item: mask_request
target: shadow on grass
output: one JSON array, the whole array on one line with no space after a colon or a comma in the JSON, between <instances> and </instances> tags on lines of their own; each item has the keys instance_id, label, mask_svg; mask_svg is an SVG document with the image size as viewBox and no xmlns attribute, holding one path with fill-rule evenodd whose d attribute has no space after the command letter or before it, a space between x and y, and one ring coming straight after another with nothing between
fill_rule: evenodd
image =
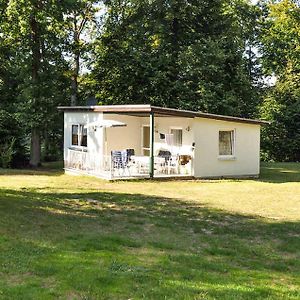
<instances>
[{"instance_id":1,"label":"shadow on grass","mask_svg":"<svg viewBox=\"0 0 300 300\"><path fill-rule=\"evenodd\" d=\"M55 162L44 162L41 167L35 168L14 169L4 169L0 168L0 176L3 175L7 176L12 175L38 175L43 176L41 175L52 176L59 176L64 174L63 165L63 161L57 161Z\"/></svg>"},{"instance_id":2,"label":"shadow on grass","mask_svg":"<svg viewBox=\"0 0 300 300\"><path fill-rule=\"evenodd\" d=\"M300 182L300 163L268 163L262 162L260 176L257 180L262 182L279 183L296 182ZM60 162L44 163L43 167L35 169L0 169L0 176L3 175L7 176L12 175L37 175L56 176L60 176L64 174L63 166L63 162L59 161ZM162 179L154 179L157 181L175 181L178 179L171 179L166 178ZM203 180L207 183L218 183L218 181L212 180ZM241 179L223 179L229 181L244 181ZM142 180L137 178L130 180L123 180L126 181L135 181Z\"/></svg>"},{"instance_id":3,"label":"shadow on grass","mask_svg":"<svg viewBox=\"0 0 300 300\"><path fill-rule=\"evenodd\" d=\"M7 190L0 190L0 273L4 278L0 287L4 296L13 297L25 294L29 297L64 296L71 291L74 298L135 298L158 299L168 298L187 299L203 298L240 299L291 297L295 299L300 296L298 288L300 267L299 240L300 222L284 222L268 223L263 219L227 213L181 200L147 196L139 194L110 193L106 192L92 193L45 193L32 190L23 191ZM22 284L11 284L12 277L28 274L27 278L17 278ZM46 293L44 285L54 286Z\"/></svg>"},{"instance_id":4,"label":"shadow on grass","mask_svg":"<svg viewBox=\"0 0 300 300\"><path fill-rule=\"evenodd\" d=\"M260 181L274 183L298 182L300 182L300 163L262 163L261 168L261 174L259 180Z\"/></svg>"},{"instance_id":5,"label":"shadow on grass","mask_svg":"<svg viewBox=\"0 0 300 300\"><path fill-rule=\"evenodd\" d=\"M0 176L14 176L18 175L35 176L60 176L64 174L64 170L50 169L45 168L29 169L1 169L0 167Z\"/></svg>"}]
</instances>

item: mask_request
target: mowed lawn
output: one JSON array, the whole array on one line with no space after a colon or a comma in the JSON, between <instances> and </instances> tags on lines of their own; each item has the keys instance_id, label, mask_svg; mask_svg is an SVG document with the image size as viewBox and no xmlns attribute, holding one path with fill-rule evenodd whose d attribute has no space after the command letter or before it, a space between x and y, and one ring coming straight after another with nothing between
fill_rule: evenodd
<instances>
[{"instance_id":1,"label":"mowed lawn","mask_svg":"<svg viewBox=\"0 0 300 300\"><path fill-rule=\"evenodd\" d=\"M300 299L300 164L274 164L263 164L261 178L256 180L134 181L107 182L90 177L77 177L65 175L60 170L20 171L0 170L0 299L296 299Z\"/></svg>"}]
</instances>

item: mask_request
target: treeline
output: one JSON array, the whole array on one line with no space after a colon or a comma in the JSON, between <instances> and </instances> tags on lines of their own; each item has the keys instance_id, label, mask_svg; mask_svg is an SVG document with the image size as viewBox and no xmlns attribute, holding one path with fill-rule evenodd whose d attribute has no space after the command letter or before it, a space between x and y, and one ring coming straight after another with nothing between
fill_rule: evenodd
<instances>
[{"instance_id":1,"label":"treeline","mask_svg":"<svg viewBox=\"0 0 300 300\"><path fill-rule=\"evenodd\" d=\"M262 143L262 156L264 160L300 161L300 11L299 2L290 0L277 1L269 0L260 1L255 5L246 0L144 0L116 0L96 1L82 0L56 1L34 0L0 0L0 166L39 165L41 161L61 159L62 153L63 116L55 109L59 105L85 105L90 97L95 97L98 104L130 104L149 103L157 105L245 117L260 118L271 121L271 125L263 128ZM271 78L273 85L266 82L266 78Z\"/></svg>"}]
</instances>

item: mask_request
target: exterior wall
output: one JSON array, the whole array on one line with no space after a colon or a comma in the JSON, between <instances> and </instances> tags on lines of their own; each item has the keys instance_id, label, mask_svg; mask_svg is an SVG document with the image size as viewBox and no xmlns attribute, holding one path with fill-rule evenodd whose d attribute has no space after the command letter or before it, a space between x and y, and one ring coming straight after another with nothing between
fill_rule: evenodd
<instances>
[{"instance_id":1,"label":"exterior wall","mask_svg":"<svg viewBox=\"0 0 300 300\"><path fill-rule=\"evenodd\" d=\"M141 155L141 133L142 119L144 118L139 117L117 114L104 114L104 119L109 120L114 120L122 122L128 125L124 127L115 127L106 129L107 137L107 148L105 151L108 156L111 152L113 150L134 149L136 155Z\"/></svg>"},{"instance_id":2,"label":"exterior wall","mask_svg":"<svg viewBox=\"0 0 300 300\"><path fill-rule=\"evenodd\" d=\"M260 126L251 124L223 121L200 118L195 118L193 128L195 143L194 173L195 177L207 177L230 176L237 176L258 175L259 173L260 159ZM219 157L219 130L235 130L235 146L234 157L231 159L226 159Z\"/></svg>"},{"instance_id":3,"label":"exterior wall","mask_svg":"<svg viewBox=\"0 0 300 300\"><path fill-rule=\"evenodd\" d=\"M155 142L154 153L157 154L160 149L169 149L165 142L160 139L160 133L166 134L170 133L170 128L182 129L182 146L179 150L176 146L171 149L174 155L175 153L182 154L191 154L191 150L193 142L194 142L193 137L192 127L193 123L193 119L189 118L164 117L163 117L156 117L154 122L155 126Z\"/></svg>"},{"instance_id":4,"label":"exterior wall","mask_svg":"<svg viewBox=\"0 0 300 300\"><path fill-rule=\"evenodd\" d=\"M259 125L200 118L190 119L192 118L160 117L155 116L155 146L154 153L156 156L160 149L168 149L167 144L160 139L159 133L166 134L170 132L170 128L181 128L183 135L183 145L181 149L169 149L174 153L187 154L191 153L192 144L195 142L194 160L194 177L242 176L259 174L260 127ZM119 150L130 148L135 150L136 155L142 155L142 125L149 125L149 117L141 117L116 114L104 114L100 112L64 112L64 158L67 159L68 148L72 147L71 142L72 135L71 133L73 124L86 124L103 120L103 119L120 121L126 123L126 127L106 128L107 138L107 146L105 146L104 137L104 130L88 128L88 135L87 140L88 146L87 151L100 157L105 154L110 155L111 150ZM235 156L230 160L224 160L219 157L219 130L235 130ZM101 158L97 161L100 163Z\"/></svg>"},{"instance_id":5,"label":"exterior wall","mask_svg":"<svg viewBox=\"0 0 300 300\"><path fill-rule=\"evenodd\" d=\"M71 147L80 149L81 147L72 146L71 142L72 140L72 125L81 124L85 125L92 122L101 121L103 118L103 114L98 112L65 112L64 115L64 158L66 161L67 149ZM88 128L87 141L87 148L88 152L96 154L100 156L103 154L103 137L102 130L98 130L94 131L92 127Z\"/></svg>"},{"instance_id":6,"label":"exterior wall","mask_svg":"<svg viewBox=\"0 0 300 300\"><path fill-rule=\"evenodd\" d=\"M126 127L107 128L107 152L109 155L112 150L120 150L130 148L135 150L136 155L142 155L142 125L149 125L150 119L149 117L140 117L116 114L104 114L104 119L116 120L127 124ZM193 136L192 129L193 119L186 118L166 117L155 117L155 137L154 153L157 154L160 149L168 149L167 145L160 138L160 133L166 134L170 132L170 128L178 128L182 129L183 135L183 146L181 151L189 155L193 141ZM171 149L175 152L179 152L179 149Z\"/></svg>"}]
</instances>

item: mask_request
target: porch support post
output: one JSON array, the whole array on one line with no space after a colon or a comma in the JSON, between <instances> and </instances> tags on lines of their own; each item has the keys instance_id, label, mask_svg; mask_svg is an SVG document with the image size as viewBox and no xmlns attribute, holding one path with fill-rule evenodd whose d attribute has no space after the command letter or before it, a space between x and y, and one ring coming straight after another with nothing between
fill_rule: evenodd
<instances>
[{"instance_id":1,"label":"porch support post","mask_svg":"<svg viewBox=\"0 0 300 300\"><path fill-rule=\"evenodd\" d=\"M152 111L150 114L150 165L149 172L150 178L154 178L154 114Z\"/></svg>"}]
</instances>

